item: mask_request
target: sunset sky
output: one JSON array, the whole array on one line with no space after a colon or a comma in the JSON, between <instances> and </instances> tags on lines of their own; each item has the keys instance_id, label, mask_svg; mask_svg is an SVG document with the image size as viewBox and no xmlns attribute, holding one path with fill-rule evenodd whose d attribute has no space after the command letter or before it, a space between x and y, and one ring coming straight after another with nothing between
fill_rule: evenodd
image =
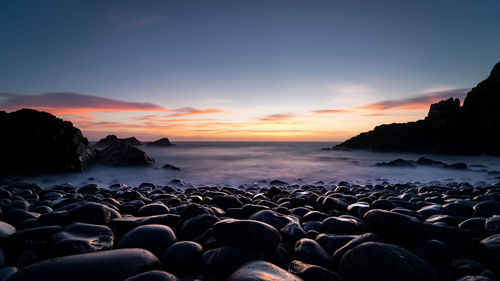
<instances>
[{"instance_id":1,"label":"sunset sky","mask_svg":"<svg viewBox=\"0 0 500 281\"><path fill-rule=\"evenodd\" d=\"M19 0L15 1L0 1L0 110L11 111L26 107L43 110L74 122L91 141L113 133L125 138L133 135L144 141L164 137L180 140L342 140L383 123L416 120L425 116L431 103L453 96L462 99L468 91L487 76L500 57L500 0L472 1L468 0L380 1L365 0L325 1L308 0L148 1Z\"/></svg>"}]
</instances>

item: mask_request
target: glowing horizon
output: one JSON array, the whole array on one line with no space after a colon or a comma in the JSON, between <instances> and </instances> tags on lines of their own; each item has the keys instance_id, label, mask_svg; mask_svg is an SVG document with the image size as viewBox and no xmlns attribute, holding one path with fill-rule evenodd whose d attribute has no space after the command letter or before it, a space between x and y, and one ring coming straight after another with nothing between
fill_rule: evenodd
<instances>
[{"instance_id":1,"label":"glowing horizon","mask_svg":"<svg viewBox=\"0 0 500 281\"><path fill-rule=\"evenodd\" d=\"M91 140L97 140L111 134L121 137L134 136L145 141L166 137L172 140L255 141L340 141L384 123L403 122L413 121L425 117L430 104L449 97L455 97L463 99L468 89L436 89L417 96L398 100L388 100L365 104L354 104L340 108L328 109L324 108L298 112L276 113L264 115L246 109L228 108L195 108L191 107L169 108L151 103L122 101L75 93L50 93L35 95L23 95L0 93L0 104L8 111L14 111L23 108L29 108L48 112L71 122L83 132L85 136Z\"/></svg>"}]
</instances>

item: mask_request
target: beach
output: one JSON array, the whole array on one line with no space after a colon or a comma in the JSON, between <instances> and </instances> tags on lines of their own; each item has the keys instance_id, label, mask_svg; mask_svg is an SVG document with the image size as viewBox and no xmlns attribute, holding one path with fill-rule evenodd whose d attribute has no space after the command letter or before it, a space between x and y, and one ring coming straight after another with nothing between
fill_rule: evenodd
<instances>
[{"instance_id":1,"label":"beach","mask_svg":"<svg viewBox=\"0 0 500 281\"><path fill-rule=\"evenodd\" d=\"M136 186L118 184L103 186L93 183L78 185L65 184L46 186L24 183L12 183L0 188L4 223L0 226L3 259L6 265L0 274L6 280L61 280L249 280L257 274L264 280L493 280L498 273L500 230L500 186L476 186L466 183L440 185L398 184L364 186L345 182L334 184L291 184L278 180L236 187L207 185L196 187L182 186L182 181L174 180L165 186L146 182Z\"/></svg>"}]
</instances>

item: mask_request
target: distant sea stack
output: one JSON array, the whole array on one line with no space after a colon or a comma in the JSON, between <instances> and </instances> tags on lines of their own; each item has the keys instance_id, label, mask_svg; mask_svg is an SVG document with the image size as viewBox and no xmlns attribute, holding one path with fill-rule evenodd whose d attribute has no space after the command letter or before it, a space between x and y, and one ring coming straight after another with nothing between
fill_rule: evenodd
<instances>
[{"instance_id":1,"label":"distant sea stack","mask_svg":"<svg viewBox=\"0 0 500 281\"><path fill-rule=\"evenodd\" d=\"M168 147L173 146L175 145L171 143L168 138L162 138L160 139L149 143L148 146L163 147Z\"/></svg>"},{"instance_id":2,"label":"distant sea stack","mask_svg":"<svg viewBox=\"0 0 500 281\"><path fill-rule=\"evenodd\" d=\"M104 148L112 144L119 143L121 143L132 146L139 146L142 144L141 143L138 139L134 137L124 138L119 138L115 135L109 135L104 138L98 141L94 146L97 148Z\"/></svg>"},{"instance_id":3,"label":"distant sea stack","mask_svg":"<svg viewBox=\"0 0 500 281\"><path fill-rule=\"evenodd\" d=\"M149 166L154 165L155 161L143 151L135 146L141 145L141 142L134 137L124 138L119 138L114 135L108 135L107 137L98 141L93 147L97 149L98 161L99 163L112 166Z\"/></svg>"},{"instance_id":4,"label":"distant sea stack","mask_svg":"<svg viewBox=\"0 0 500 281\"><path fill-rule=\"evenodd\" d=\"M0 139L0 176L36 175L40 174L78 171L82 171L94 161L95 151L89 147L88 140L84 137L79 129L74 127L72 123L58 118L51 114L30 109L24 109L9 113L0 110L0 131L2 135Z\"/></svg>"},{"instance_id":5,"label":"distant sea stack","mask_svg":"<svg viewBox=\"0 0 500 281\"><path fill-rule=\"evenodd\" d=\"M432 153L447 154L479 154L483 153L500 156L500 62L494 66L489 77L480 83L468 93L462 107L458 99L451 98L431 105L428 115L425 119L413 122L388 124L377 126L371 131L362 133L334 147L334 149L367 149L375 151Z\"/></svg>"}]
</instances>

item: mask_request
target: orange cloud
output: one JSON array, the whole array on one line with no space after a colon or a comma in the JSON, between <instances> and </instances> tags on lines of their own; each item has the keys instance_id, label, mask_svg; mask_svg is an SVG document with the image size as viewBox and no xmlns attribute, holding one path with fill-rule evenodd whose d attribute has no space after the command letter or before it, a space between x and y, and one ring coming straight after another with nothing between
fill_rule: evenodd
<instances>
[{"instance_id":1,"label":"orange cloud","mask_svg":"<svg viewBox=\"0 0 500 281\"><path fill-rule=\"evenodd\" d=\"M382 111L394 110L399 111L414 110L427 111L430 105L444 99L452 97L463 99L468 91L468 89L445 89L443 90L428 91L425 95L421 95L397 100L386 100L374 103L363 105L346 108L334 109L313 110L312 112L318 114L335 114L354 113L362 111L378 111L378 112L363 114L363 116L383 116L394 115L394 113L379 112Z\"/></svg>"}]
</instances>

